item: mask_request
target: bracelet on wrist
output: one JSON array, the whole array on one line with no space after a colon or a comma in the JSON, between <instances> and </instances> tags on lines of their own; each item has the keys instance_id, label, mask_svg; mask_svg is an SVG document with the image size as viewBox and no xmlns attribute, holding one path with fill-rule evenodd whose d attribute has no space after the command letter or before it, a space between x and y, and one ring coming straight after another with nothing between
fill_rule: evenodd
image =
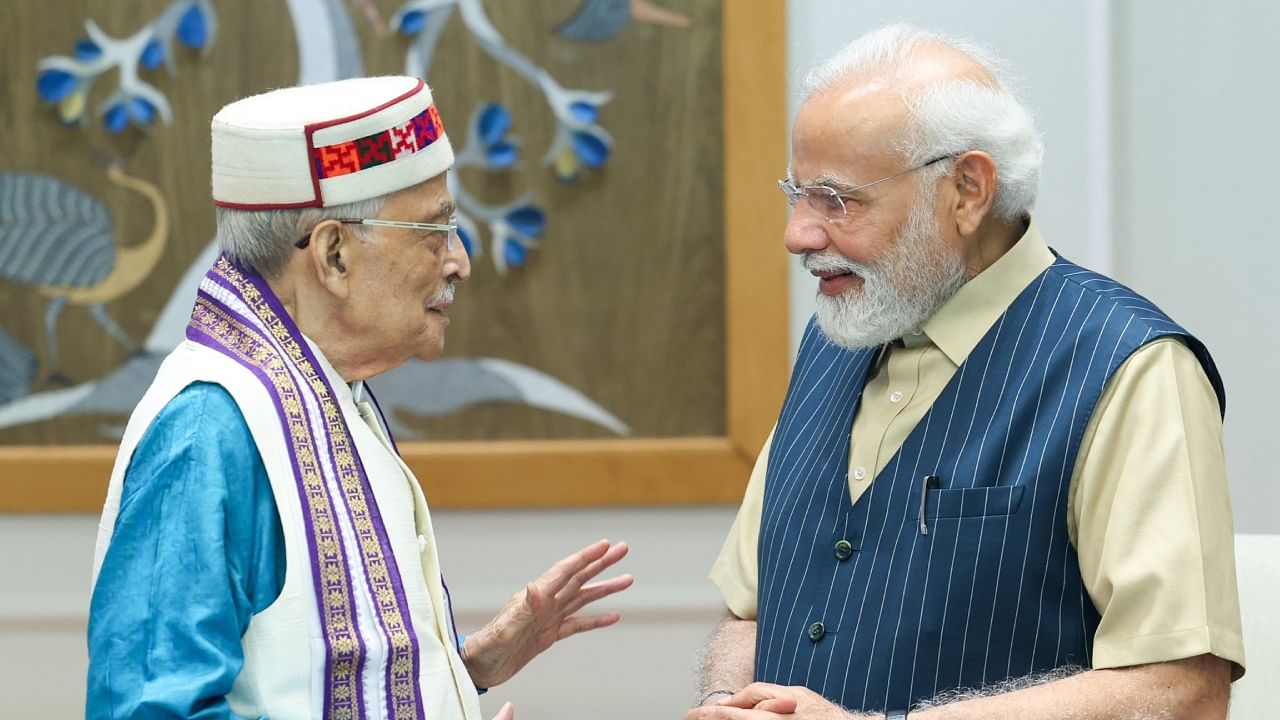
<instances>
[{"instance_id":1,"label":"bracelet on wrist","mask_svg":"<svg viewBox=\"0 0 1280 720\"><path fill-rule=\"evenodd\" d=\"M727 697L736 694L737 691L725 689L718 689L707 692L699 701L698 706L700 707L706 704L709 700L718 695L723 695Z\"/></svg>"}]
</instances>

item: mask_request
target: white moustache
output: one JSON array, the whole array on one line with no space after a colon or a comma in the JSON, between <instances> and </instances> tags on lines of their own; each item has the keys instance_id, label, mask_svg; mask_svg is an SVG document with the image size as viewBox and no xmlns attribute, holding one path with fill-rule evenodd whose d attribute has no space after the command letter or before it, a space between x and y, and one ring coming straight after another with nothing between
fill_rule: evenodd
<instances>
[{"instance_id":1,"label":"white moustache","mask_svg":"<svg viewBox=\"0 0 1280 720\"><path fill-rule=\"evenodd\" d=\"M846 272L864 276L868 274L866 267L841 256L828 254L811 253L804 256L802 262L804 268L812 273L846 273Z\"/></svg>"},{"instance_id":2,"label":"white moustache","mask_svg":"<svg viewBox=\"0 0 1280 720\"><path fill-rule=\"evenodd\" d=\"M452 303L454 299L454 285L450 283L428 301L428 306L431 307L446 303Z\"/></svg>"}]
</instances>

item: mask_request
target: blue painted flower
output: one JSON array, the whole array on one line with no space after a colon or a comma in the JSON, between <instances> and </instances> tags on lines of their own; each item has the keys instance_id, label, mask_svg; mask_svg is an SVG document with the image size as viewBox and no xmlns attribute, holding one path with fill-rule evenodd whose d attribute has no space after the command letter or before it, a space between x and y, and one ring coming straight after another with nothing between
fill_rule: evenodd
<instances>
[{"instance_id":1,"label":"blue painted flower","mask_svg":"<svg viewBox=\"0 0 1280 720\"><path fill-rule=\"evenodd\" d=\"M500 141L510 128L512 123L510 112L505 106L499 103L490 103L483 107L477 117L476 128L478 136L484 144L489 145Z\"/></svg>"},{"instance_id":2,"label":"blue painted flower","mask_svg":"<svg viewBox=\"0 0 1280 720\"><path fill-rule=\"evenodd\" d=\"M63 70L55 69L49 69L41 72L37 79L37 92L42 99L50 103L57 103L76 90L80 82L74 74Z\"/></svg>"},{"instance_id":3,"label":"blue painted flower","mask_svg":"<svg viewBox=\"0 0 1280 720\"><path fill-rule=\"evenodd\" d=\"M582 100L571 103L570 108L570 114L573 119L580 123L589 125L596 122L599 114L599 106Z\"/></svg>"},{"instance_id":4,"label":"blue painted flower","mask_svg":"<svg viewBox=\"0 0 1280 720\"><path fill-rule=\"evenodd\" d=\"M527 258L527 250L526 246L513 239L507 239L504 244L503 251L504 257L508 266L513 267L519 267L523 265Z\"/></svg>"},{"instance_id":5,"label":"blue painted flower","mask_svg":"<svg viewBox=\"0 0 1280 720\"><path fill-rule=\"evenodd\" d=\"M177 29L177 36L184 45L192 49L201 49L208 40L208 19L199 5L193 4L180 18Z\"/></svg>"},{"instance_id":6,"label":"blue painted flower","mask_svg":"<svg viewBox=\"0 0 1280 720\"><path fill-rule=\"evenodd\" d=\"M398 29L402 34L412 36L420 32L425 26L427 19L427 13L419 10L413 10L403 14L399 20L399 25Z\"/></svg>"},{"instance_id":7,"label":"blue painted flower","mask_svg":"<svg viewBox=\"0 0 1280 720\"><path fill-rule=\"evenodd\" d=\"M475 258L482 254L483 246L476 243L480 236L480 232L474 221L460 210L456 215L456 220L458 227L458 236L466 252L470 258Z\"/></svg>"},{"instance_id":8,"label":"blue painted flower","mask_svg":"<svg viewBox=\"0 0 1280 720\"><path fill-rule=\"evenodd\" d=\"M129 114L123 102L117 102L108 108L103 118L104 125L109 132L113 134L118 134L122 132L128 124Z\"/></svg>"},{"instance_id":9,"label":"blue painted flower","mask_svg":"<svg viewBox=\"0 0 1280 720\"><path fill-rule=\"evenodd\" d=\"M133 97L128 100L127 107L129 117L136 125L143 126L151 124L155 119L157 112L156 108L148 101L139 97Z\"/></svg>"},{"instance_id":10,"label":"blue painted flower","mask_svg":"<svg viewBox=\"0 0 1280 720\"><path fill-rule=\"evenodd\" d=\"M148 70L154 70L160 66L164 61L164 48L161 42L153 39L147 44L142 53L140 59L141 65Z\"/></svg>"},{"instance_id":11,"label":"blue painted flower","mask_svg":"<svg viewBox=\"0 0 1280 720\"><path fill-rule=\"evenodd\" d=\"M573 131L571 143L574 151L585 166L592 168L603 167L607 161L611 150L609 144L599 135L589 130Z\"/></svg>"},{"instance_id":12,"label":"blue painted flower","mask_svg":"<svg viewBox=\"0 0 1280 720\"><path fill-rule=\"evenodd\" d=\"M81 38L75 45L74 55L76 59L86 62L90 62L100 57L102 53L101 49L98 45L88 38Z\"/></svg>"},{"instance_id":13,"label":"blue painted flower","mask_svg":"<svg viewBox=\"0 0 1280 720\"><path fill-rule=\"evenodd\" d=\"M479 140L484 157L485 165L492 169L506 169L511 167L518 161L519 153L517 144L505 138L512 125L511 112L501 103L491 103L482 107L475 117L473 131L474 137Z\"/></svg>"},{"instance_id":14,"label":"blue painted flower","mask_svg":"<svg viewBox=\"0 0 1280 720\"><path fill-rule=\"evenodd\" d=\"M540 236L544 228L546 219L545 214L540 208L532 205L523 205L513 209L506 214L505 219L514 231L528 238L535 238Z\"/></svg>"}]
</instances>

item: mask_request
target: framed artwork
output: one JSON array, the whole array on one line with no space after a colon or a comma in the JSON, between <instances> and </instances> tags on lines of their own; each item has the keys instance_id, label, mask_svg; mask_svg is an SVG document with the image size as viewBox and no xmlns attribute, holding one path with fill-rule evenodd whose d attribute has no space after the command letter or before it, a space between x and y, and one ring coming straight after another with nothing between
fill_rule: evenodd
<instances>
[{"instance_id":1,"label":"framed artwork","mask_svg":"<svg viewBox=\"0 0 1280 720\"><path fill-rule=\"evenodd\" d=\"M197 281L217 252L208 184L208 117L232 99L275 87L365 75L405 73L428 78L459 160L450 176L473 274L459 289L444 357L431 363L414 361L369 382L433 508L665 505L736 502L781 403L788 373L787 270L781 240L787 209L774 183L786 166L785 4L780 0L538 0L526 3L438 0L293 0L256 4L253 16L215 0L78 0L56 15L31 4L0 8L0 23L30 31L0 50L8 68L24 68L2 79L16 129L0 156L0 476L0 512L95 512L100 510L122 427L164 356L181 339Z\"/></svg>"}]
</instances>

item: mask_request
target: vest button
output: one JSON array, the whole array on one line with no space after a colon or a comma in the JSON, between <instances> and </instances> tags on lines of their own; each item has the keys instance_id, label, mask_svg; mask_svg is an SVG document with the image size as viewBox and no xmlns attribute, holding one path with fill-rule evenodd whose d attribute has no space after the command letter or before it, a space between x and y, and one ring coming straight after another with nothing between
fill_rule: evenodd
<instances>
[{"instance_id":1,"label":"vest button","mask_svg":"<svg viewBox=\"0 0 1280 720\"><path fill-rule=\"evenodd\" d=\"M821 640L824 636L826 632L825 625L821 622L814 622L808 627L807 634L810 640L815 643Z\"/></svg>"},{"instance_id":2,"label":"vest button","mask_svg":"<svg viewBox=\"0 0 1280 720\"><path fill-rule=\"evenodd\" d=\"M841 539L834 544L834 554L837 560L842 561L848 560L853 555L853 546L847 539Z\"/></svg>"}]
</instances>

